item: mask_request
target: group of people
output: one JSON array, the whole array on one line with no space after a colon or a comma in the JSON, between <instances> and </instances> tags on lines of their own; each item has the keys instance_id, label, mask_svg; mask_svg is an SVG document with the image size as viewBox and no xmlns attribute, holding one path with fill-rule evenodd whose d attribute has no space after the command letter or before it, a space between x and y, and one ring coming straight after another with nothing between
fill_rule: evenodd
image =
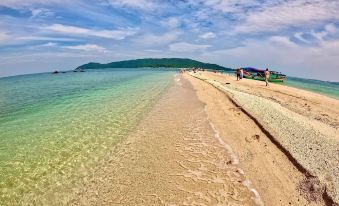
<instances>
[{"instance_id":1,"label":"group of people","mask_svg":"<svg viewBox=\"0 0 339 206\"><path fill-rule=\"evenodd\" d=\"M244 72L242 68L238 68L237 67L236 72L237 81L241 80L244 76ZM264 73L264 75L266 86L268 86L269 85L268 80L269 82L270 73L267 67Z\"/></svg>"}]
</instances>

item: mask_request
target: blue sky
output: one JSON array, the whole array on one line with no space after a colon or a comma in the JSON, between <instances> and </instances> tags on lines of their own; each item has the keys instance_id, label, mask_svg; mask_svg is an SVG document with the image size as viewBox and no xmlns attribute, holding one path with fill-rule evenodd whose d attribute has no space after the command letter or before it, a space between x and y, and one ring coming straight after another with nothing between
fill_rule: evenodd
<instances>
[{"instance_id":1,"label":"blue sky","mask_svg":"<svg viewBox=\"0 0 339 206\"><path fill-rule=\"evenodd\" d=\"M269 67L283 72L288 75L339 82L339 0L333 0L148 0L0 0L0 76L7 76L20 74L50 71L57 69L68 70L88 62L100 62L104 63L119 60L149 57L184 57L222 65L228 67L250 66L262 68Z\"/></svg>"}]
</instances>

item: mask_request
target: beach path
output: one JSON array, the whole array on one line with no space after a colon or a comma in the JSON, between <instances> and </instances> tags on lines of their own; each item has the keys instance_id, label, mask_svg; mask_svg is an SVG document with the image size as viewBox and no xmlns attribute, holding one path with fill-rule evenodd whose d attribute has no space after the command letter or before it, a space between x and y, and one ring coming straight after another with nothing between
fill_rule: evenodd
<instances>
[{"instance_id":1,"label":"beach path","mask_svg":"<svg viewBox=\"0 0 339 206\"><path fill-rule=\"evenodd\" d=\"M333 201L338 202L339 151L338 134L338 115L339 101L331 98L294 88L273 84L266 88L262 82L250 80L235 81L234 77L221 74L215 74L208 72L201 72L193 75L223 92L244 112L254 120L270 138L270 139L289 159L296 167L297 169L307 177L300 185L299 189L308 191L315 194L308 194L310 199L316 200L322 197L328 203Z\"/></svg>"}]
</instances>

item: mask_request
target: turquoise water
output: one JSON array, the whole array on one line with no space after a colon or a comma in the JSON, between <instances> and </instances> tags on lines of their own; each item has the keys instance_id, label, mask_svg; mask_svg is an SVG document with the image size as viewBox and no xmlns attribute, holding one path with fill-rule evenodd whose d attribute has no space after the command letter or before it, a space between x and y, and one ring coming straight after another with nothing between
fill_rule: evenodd
<instances>
[{"instance_id":1,"label":"turquoise water","mask_svg":"<svg viewBox=\"0 0 339 206\"><path fill-rule=\"evenodd\" d=\"M331 82L318 80L308 79L293 77L287 77L287 79L283 82L285 83L278 83L276 84L281 84L289 86L306 90L314 92L328 96L338 99L339 99L339 82ZM222 71L222 73L229 74L233 75L235 71Z\"/></svg>"},{"instance_id":2,"label":"turquoise water","mask_svg":"<svg viewBox=\"0 0 339 206\"><path fill-rule=\"evenodd\" d=\"M0 78L0 196L0 205L15 204L22 204L25 198L37 198L45 193L55 193L70 190L100 159L130 132L142 117L152 106L171 83L174 72L168 71L145 70L137 69L106 69L104 70L94 70L82 73L38 74Z\"/></svg>"},{"instance_id":3,"label":"turquoise water","mask_svg":"<svg viewBox=\"0 0 339 206\"><path fill-rule=\"evenodd\" d=\"M294 87L314 92L322 94L339 99L339 82L330 82L317 80L307 79L292 77L288 77L286 81L284 83L285 85Z\"/></svg>"}]
</instances>

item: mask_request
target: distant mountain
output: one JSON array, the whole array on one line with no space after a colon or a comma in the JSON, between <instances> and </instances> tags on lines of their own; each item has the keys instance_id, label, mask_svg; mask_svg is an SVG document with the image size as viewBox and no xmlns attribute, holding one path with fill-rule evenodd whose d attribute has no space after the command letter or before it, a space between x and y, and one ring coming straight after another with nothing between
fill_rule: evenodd
<instances>
[{"instance_id":1,"label":"distant mountain","mask_svg":"<svg viewBox=\"0 0 339 206\"><path fill-rule=\"evenodd\" d=\"M178 58L143 58L145 59L140 59L120 61L108 63L107 64L93 63L93 62L80 66L75 70L91 69L114 68L134 68L151 67L155 67L160 68L158 67L175 68L186 68L197 67L206 69L223 70L233 70L216 64L205 63L190 59Z\"/></svg>"}]
</instances>

